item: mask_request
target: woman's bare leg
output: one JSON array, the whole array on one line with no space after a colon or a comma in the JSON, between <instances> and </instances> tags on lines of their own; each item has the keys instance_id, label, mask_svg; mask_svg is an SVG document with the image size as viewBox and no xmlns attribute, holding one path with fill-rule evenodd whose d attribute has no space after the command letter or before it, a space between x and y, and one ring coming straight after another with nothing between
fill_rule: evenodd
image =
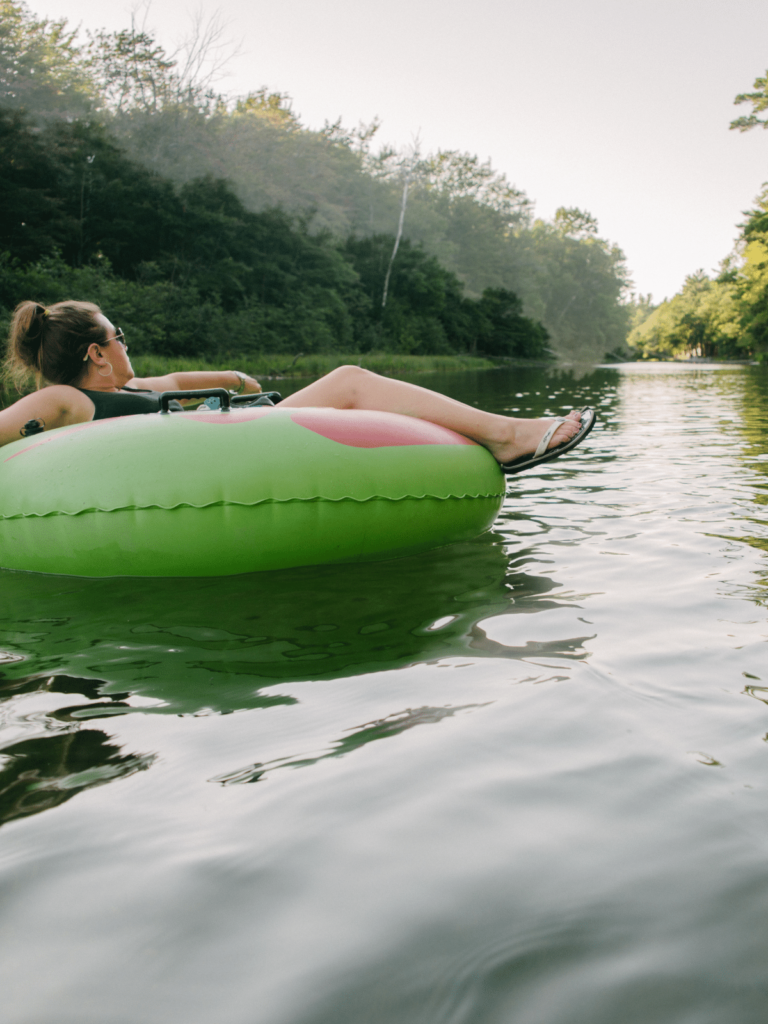
<instances>
[{"instance_id":1,"label":"woman's bare leg","mask_svg":"<svg viewBox=\"0 0 768 1024\"><path fill-rule=\"evenodd\" d=\"M356 366L342 366L282 401L281 407L326 407L394 412L430 421L458 432L487 447L498 461L503 463L535 451L551 420L514 418L485 412L417 385L381 376ZM577 433L580 421L578 412L573 411L553 435L549 447L562 443Z\"/></svg>"}]
</instances>

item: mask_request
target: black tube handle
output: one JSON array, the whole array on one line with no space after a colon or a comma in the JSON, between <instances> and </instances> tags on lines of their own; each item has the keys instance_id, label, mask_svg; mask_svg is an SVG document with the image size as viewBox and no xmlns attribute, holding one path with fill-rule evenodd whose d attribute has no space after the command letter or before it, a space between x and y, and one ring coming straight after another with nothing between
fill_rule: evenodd
<instances>
[{"instance_id":1,"label":"black tube handle","mask_svg":"<svg viewBox=\"0 0 768 1024\"><path fill-rule=\"evenodd\" d=\"M282 399L282 394L274 390L269 392L251 393L232 396L232 406L237 407L243 405L253 406L266 405L277 405Z\"/></svg>"},{"instance_id":2,"label":"black tube handle","mask_svg":"<svg viewBox=\"0 0 768 1024\"><path fill-rule=\"evenodd\" d=\"M220 399L222 412L230 410L231 400L230 392L223 388L213 388L211 389L201 389L182 391L170 391L162 392L160 396L160 409L161 413L168 413L170 402L176 400L198 398L203 399L207 397L216 397Z\"/></svg>"}]
</instances>

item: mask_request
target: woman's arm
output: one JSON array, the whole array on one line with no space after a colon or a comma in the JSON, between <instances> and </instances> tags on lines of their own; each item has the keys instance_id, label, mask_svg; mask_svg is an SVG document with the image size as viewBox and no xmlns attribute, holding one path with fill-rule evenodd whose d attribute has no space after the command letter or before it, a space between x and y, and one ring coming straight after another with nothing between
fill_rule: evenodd
<instances>
[{"instance_id":1,"label":"woman's arm","mask_svg":"<svg viewBox=\"0 0 768 1024\"><path fill-rule=\"evenodd\" d=\"M245 386L242 393L258 393L262 390L260 384L253 378L246 376L244 383L234 370L217 371L177 372L158 377L142 378L134 378L125 386L158 391L189 390L220 387L236 391L240 389L242 382Z\"/></svg>"},{"instance_id":2,"label":"woman's arm","mask_svg":"<svg viewBox=\"0 0 768 1024\"><path fill-rule=\"evenodd\" d=\"M0 446L10 443L26 436L25 425L32 421L36 421L46 430L75 423L88 422L93 418L95 410L94 403L80 391L67 385L54 385L42 389L19 400L5 410L0 411Z\"/></svg>"}]
</instances>

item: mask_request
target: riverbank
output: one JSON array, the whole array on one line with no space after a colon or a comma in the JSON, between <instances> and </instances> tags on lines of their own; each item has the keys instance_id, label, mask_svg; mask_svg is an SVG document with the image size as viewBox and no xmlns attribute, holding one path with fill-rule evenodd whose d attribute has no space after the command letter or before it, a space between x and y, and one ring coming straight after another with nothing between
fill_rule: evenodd
<instances>
[{"instance_id":1,"label":"riverbank","mask_svg":"<svg viewBox=\"0 0 768 1024\"><path fill-rule=\"evenodd\" d=\"M463 355L423 356L382 352L365 354L335 353L303 355L292 358L283 354L234 354L212 363L193 358L169 358L157 355L138 355L131 360L137 377L158 376L174 372L201 370L218 370L231 367L242 371L259 379L316 378L342 365L351 364L358 365L378 373L396 376L440 372L493 369L498 363L488 359Z\"/></svg>"}]
</instances>

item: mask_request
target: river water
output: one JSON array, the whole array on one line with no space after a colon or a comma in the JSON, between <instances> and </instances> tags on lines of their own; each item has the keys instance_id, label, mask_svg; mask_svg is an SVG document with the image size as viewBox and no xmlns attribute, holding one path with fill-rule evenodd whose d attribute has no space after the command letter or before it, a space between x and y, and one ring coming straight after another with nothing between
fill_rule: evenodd
<instances>
[{"instance_id":1,"label":"river water","mask_svg":"<svg viewBox=\"0 0 768 1024\"><path fill-rule=\"evenodd\" d=\"M506 505L492 532L471 542L396 561L209 580L90 580L1 572L0 669L0 991L7 1024L765 1024L768 993L768 623L768 373L758 368L635 364L583 372L520 370L428 378L431 386L491 409L538 416L589 402L601 419L586 445L571 456L510 480Z\"/></svg>"}]
</instances>

